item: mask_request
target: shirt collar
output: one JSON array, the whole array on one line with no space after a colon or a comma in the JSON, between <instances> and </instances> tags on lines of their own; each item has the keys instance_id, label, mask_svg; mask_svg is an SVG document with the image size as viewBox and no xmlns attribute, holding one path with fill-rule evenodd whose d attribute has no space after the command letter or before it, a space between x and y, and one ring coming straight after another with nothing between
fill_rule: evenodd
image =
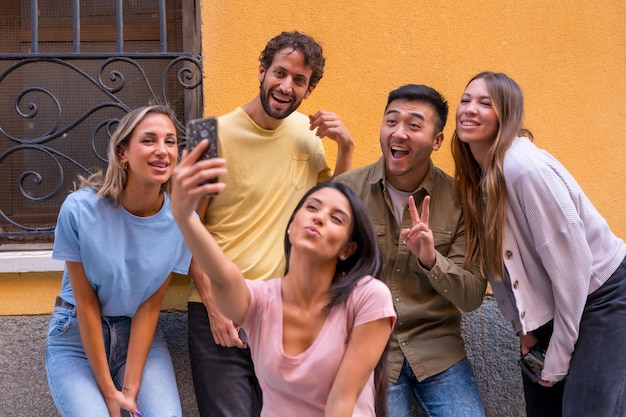
<instances>
[{"instance_id":1,"label":"shirt collar","mask_svg":"<svg viewBox=\"0 0 626 417\"><path fill-rule=\"evenodd\" d=\"M431 195L434 187L436 172L435 167L431 159L429 162L428 169L422 183L411 193L416 196L423 190L427 195ZM385 174L385 161L383 156L375 163L370 177L369 182L372 185L379 183L384 191L385 194L387 194Z\"/></svg>"}]
</instances>

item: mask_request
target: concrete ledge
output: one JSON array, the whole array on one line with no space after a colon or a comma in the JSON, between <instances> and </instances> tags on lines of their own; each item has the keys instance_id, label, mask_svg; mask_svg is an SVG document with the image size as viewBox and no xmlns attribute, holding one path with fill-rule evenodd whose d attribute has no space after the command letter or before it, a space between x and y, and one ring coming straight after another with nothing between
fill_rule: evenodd
<instances>
[{"instance_id":1,"label":"concrete ledge","mask_svg":"<svg viewBox=\"0 0 626 417\"><path fill-rule=\"evenodd\" d=\"M64 261L52 260L52 253L51 244L23 245L13 245L9 244L0 246L0 273L12 273L58 271L63 271L64 265Z\"/></svg>"}]
</instances>

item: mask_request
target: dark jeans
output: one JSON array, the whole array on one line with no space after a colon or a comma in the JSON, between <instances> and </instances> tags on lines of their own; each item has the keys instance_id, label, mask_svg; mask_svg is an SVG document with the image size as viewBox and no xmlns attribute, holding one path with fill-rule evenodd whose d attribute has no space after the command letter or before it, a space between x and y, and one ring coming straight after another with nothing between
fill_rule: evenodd
<instances>
[{"instance_id":1,"label":"dark jeans","mask_svg":"<svg viewBox=\"0 0 626 417\"><path fill-rule=\"evenodd\" d=\"M527 417L562 417L562 400L565 381L560 381L552 387L544 387L532 381L522 371L522 377L526 407L526 413ZM548 346L553 329L553 322L551 321L532 332L539 342L537 344L545 350Z\"/></svg>"},{"instance_id":2,"label":"dark jeans","mask_svg":"<svg viewBox=\"0 0 626 417\"><path fill-rule=\"evenodd\" d=\"M565 381L550 388L545 388L524 379L524 387L527 406L527 416L532 417L552 417L556 416L573 417L626 417L626 263L626 258L605 284L587 298L580 325L579 336L572 358L569 371ZM548 335L542 334L543 327L537 331L546 345L551 333L551 328Z\"/></svg>"},{"instance_id":3,"label":"dark jeans","mask_svg":"<svg viewBox=\"0 0 626 417\"><path fill-rule=\"evenodd\" d=\"M188 331L189 351L193 381L199 410L202 417L259 417L262 403L261 390L255 375L249 348L243 349L235 347L231 348L225 347L215 344L210 327L207 310L202 303L188 302Z\"/></svg>"},{"instance_id":4,"label":"dark jeans","mask_svg":"<svg viewBox=\"0 0 626 417\"><path fill-rule=\"evenodd\" d=\"M597 290L588 297L581 321L579 339L576 345L566 382L563 400L563 416L568 417L590 416L597 417L626 417L626 257L615 273Z\"/></svg>"}]
</instances>

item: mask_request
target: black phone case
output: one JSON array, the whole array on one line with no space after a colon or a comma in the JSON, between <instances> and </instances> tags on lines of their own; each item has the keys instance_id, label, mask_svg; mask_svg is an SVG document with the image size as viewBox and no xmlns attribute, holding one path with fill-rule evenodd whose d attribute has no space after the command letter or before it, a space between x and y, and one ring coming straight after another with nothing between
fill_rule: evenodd
<instances>
[{"instance_id":1,"label":"black phone case","mask_svg":"<svg viewBox=\"0 0 626 417\"><path fill-rule=\"evenodd\" d=\"M213 158L218 156L217 127L217 119L213 117L197 119L188 121L187 125L186 146L187 149L190 153L202 140L209 139L209 146L200 157L199 160ZM206 182L216 182L218 178L214 178Z\"/></svg>"},{"instance_id":2,"label":"black phone case","mask_svg":"<svg viewBox=\"0 0 626 417\"><path fill-rule=\"evenodd\" d=\"M545 357L545 350L537 346L535 346L525 355L518 361L518 363L524 374L532 381L536 384L541 378L541 372L543 368Z\"/></svg>"}]
</instances>

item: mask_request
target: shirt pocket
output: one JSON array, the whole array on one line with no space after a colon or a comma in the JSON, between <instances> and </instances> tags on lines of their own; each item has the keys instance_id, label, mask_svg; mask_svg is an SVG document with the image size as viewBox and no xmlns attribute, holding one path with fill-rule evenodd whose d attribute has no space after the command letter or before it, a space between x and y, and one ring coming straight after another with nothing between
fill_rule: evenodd
<instances>
[{"instance_id":1,"label":"shirt pocket","mask_svg":"<svg viewBox=\"0 0 626 417\"><path fill-rule=\"evenodd\" d=\"M440 229L440 230L431 229L433 233L434 244L437 251L444 256L448 256L447 255L451 247L453 237L452 236L452 231Z\"/></svg>"},{"instance_id":2,"label":"shirt pocket","mask_svg":"<svg viewBox=\"0 0 626 417\"><path fill-rule=\"evenodd\" d=\"M306 153L297 153L293 152L292 155L292 184L296 189L300 189L307 185L307 179L308 171L310 163L310 154Z\"/></svg>"},{"instance_id":3,"label":"shirt pocket","mask_svg":"<svg viewBox=\"0 0 626 417\"><path fill-rule=\"evenodd\" d=\"M383 254L385 253L385 249L386 227L384 223L373 223L373 224L377 239L380 245Z\"/></svg>"}]
</instances>

